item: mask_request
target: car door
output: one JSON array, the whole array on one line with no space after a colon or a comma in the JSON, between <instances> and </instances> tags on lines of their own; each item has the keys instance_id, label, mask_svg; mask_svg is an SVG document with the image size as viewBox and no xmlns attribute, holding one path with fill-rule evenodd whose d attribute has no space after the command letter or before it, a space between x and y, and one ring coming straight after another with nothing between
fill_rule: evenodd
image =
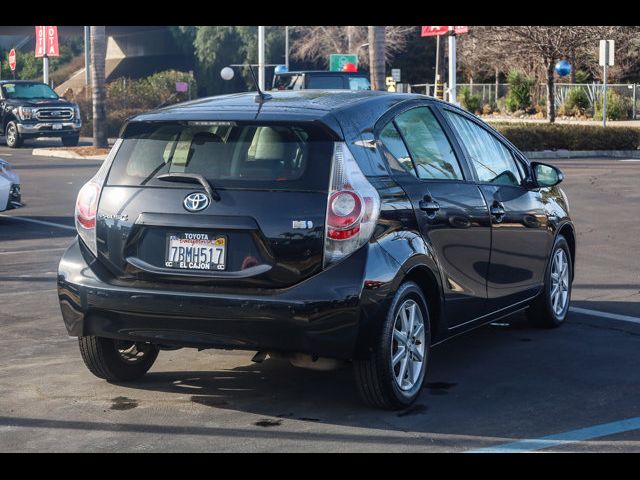
<instances>
[{"instance_id":1,"label":"car door","mask_svg":"<svg viewBox=\"0 0 640 480\"><path fill-rule=\"evenodd\" d=\"M467 115L445 108L443 112L463 145L468 159L476 174L478 185L490 209L492 226L492 239L491 258L487 281L488 289L488 306L491 312L520 302L536 294L543 282L547 256L553 239L540 190L528 188L528 165L517 157L509 146L505 143L486 126Z\"/></svg>"},{"instance_id":2,"label":"car door","mask_svg":"<svg viewBox=\"0 0 640 480\"><path fill-rule=\"evenodd\" d=\"M486 300L486 278L490 254L490 220L487 206L478 188L470 177L468 166L459 161L460 152L451 142L430 106L418 106L401 112L380 129L379 139L386 150L392 173L410 198L424 239L433 249L439 266L444 292L446 317L450 328L472 320L484 313Z\"/></svg>"}]
</instances>

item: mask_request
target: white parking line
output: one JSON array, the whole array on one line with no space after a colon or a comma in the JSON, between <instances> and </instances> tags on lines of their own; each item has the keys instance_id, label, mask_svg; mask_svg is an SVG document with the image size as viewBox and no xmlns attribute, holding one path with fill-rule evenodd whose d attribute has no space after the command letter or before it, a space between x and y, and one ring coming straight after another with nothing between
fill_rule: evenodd
<instances>
[{"instance_id":1,"label":"white parking line","mask_svg":"<svg viewBox=\"0 0 640 480\"><path fill-rule=\"evenodd\" d=\"M575 313L579 313L592 316L596 316L606 318L622 321L633 323L640 324L640 318L626 315L618 314L611 313L588 309L581 308L577 307L570 307L569 310Z\"/></svg>"},{"instance_id":2,"label":"white parking line","mask_svg":"<svg viewBox=\"0 0 640 480\"><path fill-rule=\"evenodd\" d=\"M36 249L26 250L12 251L0 252L0 255L19 254L38 253L50 251L60 251L65 250L69 247L60 247L58 248L54 248Z\"/></svg>"},{"instance_id":3,"label":"white parking line","mask_svg":"<svg viewBox=\"0 0 640 480\"><path fill-rule=\"evenodd\" d=\"M504 444L468 451L467 453L523 453L530 452L556 446L579 442L592 439L621 433L640 429L640 416L619 421L598 425L542 437L537 439L526 439Z\"/></svg>"},{"instance_id":4,"label":"white parking line","mask_svg":"<svg viewBox=\"0 0 640 480\"><path fill-rule=\"evenodd\" d=\"M12 216L4 214L0 214L0 218L1 217L14 220L22 221L30 223L38 224L55 227L75 231L77 228L66 225L50 222L21 217L17 216Z\"/></svg>"}]
</instances>

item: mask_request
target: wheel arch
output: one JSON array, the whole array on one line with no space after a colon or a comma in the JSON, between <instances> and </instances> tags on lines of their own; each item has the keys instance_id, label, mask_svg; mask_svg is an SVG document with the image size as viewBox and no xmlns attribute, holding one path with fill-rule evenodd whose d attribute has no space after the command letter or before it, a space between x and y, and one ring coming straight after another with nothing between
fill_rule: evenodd
<instances>
[{"instance_id":1,"label":"wheel arch","mask_svg":"<svg viewBox=\"0 0 640 480\"><path fill-rule=\"evenodd\" d=\"M556 235L556 239L560 234L565 238L569 247L570 252L571 256L572 274L572 281L575 275L575 269L576 247L576 239L574 226L569 222L567 222L560 227Z\"/></svg>"},{"instance_id":2,"label":"wheel arch","mask_svg":"<svg viewBox=\"0 0 640 480\"><path fill-rule=\"evenodd\" d=\"M427 265L419 264L408 270L401 282L412 281L417 284L422 291L426 301L429 315L430 325L432 332L432 342L439 340L446 330L446 325L444 317L444 310L442 286L438 280L438 276Z\"/></svg>"}]
</instances>

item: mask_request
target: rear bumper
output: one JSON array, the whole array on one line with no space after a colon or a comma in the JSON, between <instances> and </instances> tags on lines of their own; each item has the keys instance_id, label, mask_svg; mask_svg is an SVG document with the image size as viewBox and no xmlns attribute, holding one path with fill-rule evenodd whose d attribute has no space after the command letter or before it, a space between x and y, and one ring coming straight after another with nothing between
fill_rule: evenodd
<instances>
[{"instance_id":1,"label":"rear bumper","mask_svg":"<svg viewBox=\"0 0 640 480\"><path fill-rule=\"evenodd\" d=\"M380 290L376 291L374 297L365 287L366 266L371 249L380 250L377 243L369 244L341 263L308 279L293 287L262 294L197 293L186 291L171 291L117 286L107 281L101 269L76 241L65 253L60 263L58 275L58 291L62 314L69 334L74 336L91 335L151 342L177 346L226 348L252 350L301 352L324 357L348 359L353 357L357 347L361 319L371 317L379 305Z\"/></svg>"}]
</instances>

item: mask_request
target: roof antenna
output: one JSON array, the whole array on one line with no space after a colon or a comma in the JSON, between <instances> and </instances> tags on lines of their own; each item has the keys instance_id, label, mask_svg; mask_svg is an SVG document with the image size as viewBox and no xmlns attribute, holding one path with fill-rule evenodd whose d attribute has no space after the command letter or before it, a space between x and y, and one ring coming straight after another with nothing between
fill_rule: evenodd
<instances>
[{"instance_id":1,"label":"roof antenna","mask_svg":"<svg viewBox=\"0 0 640 480\"><path fill-rule=\"evenodd\" d=\"M262 104L267 100L271 99L273 95L266 93L261 90L253 69L251 64L232 64L231 67L248 67L257 90L258 94L254 99L256 103ZM233 71L230 67L226 67L221 70L221 77L225 80L230 80L235 76Z\"/></svg>"},{"instance_id":2,"label":"roof antenna","mask_svg":"<svg viewBox=\"0 0 640 480\"><path fill-rule=\"evenodd\" d=\"M258 93L258 95L254 98L255 102L262 104L265 101L270 99L273 97L269 94L265 93L261 90L253 69L251 64L248 64L251 74Z\"/></svg>"}]
</instances>

